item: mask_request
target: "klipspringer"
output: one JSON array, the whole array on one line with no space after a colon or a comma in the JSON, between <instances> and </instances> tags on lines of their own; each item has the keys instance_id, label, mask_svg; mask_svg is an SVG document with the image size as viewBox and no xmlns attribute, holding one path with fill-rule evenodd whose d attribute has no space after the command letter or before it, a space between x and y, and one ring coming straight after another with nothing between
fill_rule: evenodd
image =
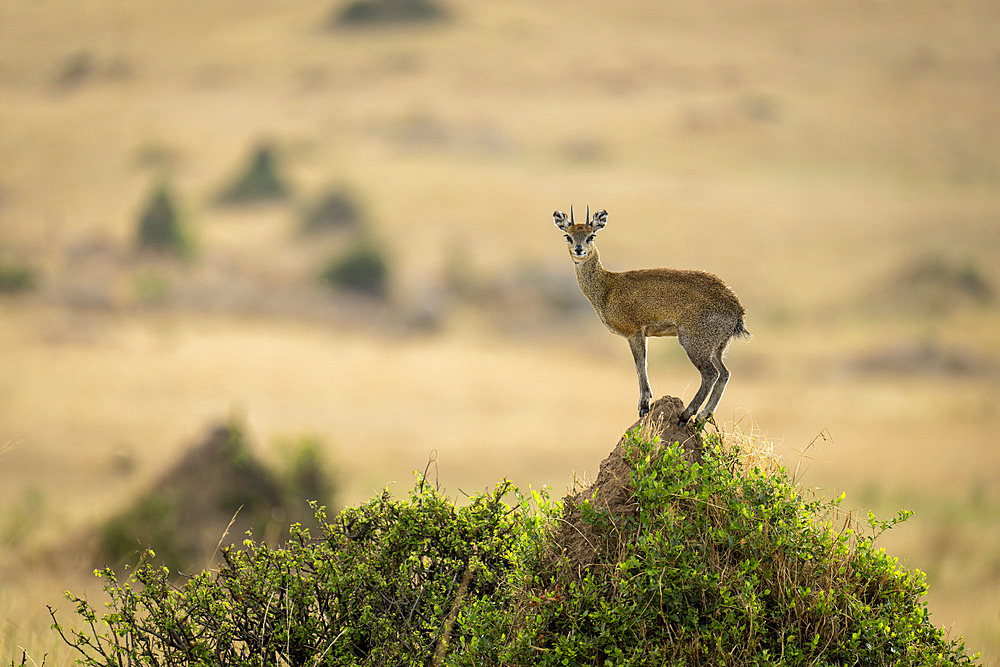
<instances>
[{"instance_id":1,"label":"klipspringer","mask_svg":"<svg viewBox=\"0 0 1000 667\"><path fill-rule=\"evenodd\" d=\"M730 376L722 359L732 338L750 335L744 325L745 310L732 290L716 276L702 271L661 268L614 272L603 269L594 241L596 233L607 224L607 212L601 209L591 217L588 206L586 219L581 223L575 223L572 210L569 217L559 210L554 213L555 224L565 235L580 289L593 306L599 318L611 332L627 339L633 355L639 382L639 417L644 416L649 410L652 392L647 376L646 339L651 336L675 336L701 375L701 384L692 400L680 416L680 423L685 423L704 405L697 419L706 420L717 407Z\"/></svg>"}]
</instances>

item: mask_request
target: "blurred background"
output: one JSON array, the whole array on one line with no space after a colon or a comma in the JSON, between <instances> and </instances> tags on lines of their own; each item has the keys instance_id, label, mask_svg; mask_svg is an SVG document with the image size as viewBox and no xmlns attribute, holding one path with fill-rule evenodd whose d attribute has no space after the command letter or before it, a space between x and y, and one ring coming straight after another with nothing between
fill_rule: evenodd
<instances>
[{"instance_id":1,"label":"blurred background","mask_svg":"<svg viewBox=\"0 0 1000 667\"><path fill-rule=\"evenodd\" d=\"M424 469L452 496L479 491L504 478L562 495L576 479L589 479L635 417L637 384L627 343L605 331L579 290L552 210L607 208L610 222L598 241L609 270L659 266L702 269L721 275L744 301L753 340L733 342L728 360L733 376L717 414L721 427L759 433L814 492L886 518L905 508L917 514L879 539L903 566L927 572L932 619L1000 665L1000 162L1000 6L990 0L663 1L547 3L458 0L173 0L4 0L0 13L0 663L27 652L63 665L73 657L53 638L45 603L71 613L61 591L100 593L91 569L154 541L180 569L206 566L236 507L245 507L232 529L278 538L289 521L310 515L304 497L340 508L388 490L403 495ZM653 339L649 367L654 393L692 398L699 379L674 339Z\"/></svg>"}]
</instances>

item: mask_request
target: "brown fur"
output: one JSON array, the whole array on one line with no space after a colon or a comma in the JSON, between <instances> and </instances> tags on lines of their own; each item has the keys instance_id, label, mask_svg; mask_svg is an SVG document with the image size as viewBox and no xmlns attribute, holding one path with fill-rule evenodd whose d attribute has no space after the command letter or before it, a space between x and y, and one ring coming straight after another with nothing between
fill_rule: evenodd
<instances>
[{"instance_id":1,"label":"brown fur","mask_svg":"<svg viewBox=\"0 0 1000 667\"><path fill-rule=\"evenodd\" d=\"M735 294L717 276L701 271L660 268L615 272L606 271L601 264L593 236L606 225L607 213L601 210L583 224L577 224L558 211L553 215L557 226L566 233L580 288L610 331L627 339L633 354L640 386L639 415L646 415L652 395L646 374L646 338L652 336L676 336L692 362L702 375L702 384L691 403L680 416L685 423L708 398L699 419L707 418L715 409L730 376L721 360L732 337L748 334L743 323L745 311Z\"/></svg>"}]
</instances>

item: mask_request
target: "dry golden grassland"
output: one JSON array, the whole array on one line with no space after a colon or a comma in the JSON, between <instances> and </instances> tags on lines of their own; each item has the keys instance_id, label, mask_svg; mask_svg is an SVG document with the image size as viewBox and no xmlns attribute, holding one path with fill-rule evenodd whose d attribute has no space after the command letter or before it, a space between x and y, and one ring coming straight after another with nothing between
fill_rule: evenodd
<instances>
[{"instance_id":1,"label":"dry golden grassland","mask_svg":"<svg viewBox=\"0 0 1000 667\"><path fill-rule=\"evenodd\" d=\"M988 664L1000 664L1000 309L1000 6L988 0L773 3L744 0L702 3L649 0L576 4L449 0L450 20L422 27L343 31L324 27L336 4L311 0L142 3L14 0L0 4L0 261L34 267L37 289L0 298L0 660L50 652L49 665L71 660L48 633L46 608L66 588L96 590L85 572L35 572L21 564L125 505L218 420L239 415L264 458L281 437L315 434L337 466L341 503L358 503L386 486L402 491L433 455L444 487L476 490L503 478L562 492L576 475L590 475L634 417L637 387L627 344L603 331L576 287L551 210L589 204L610 211L599 245L607 269L661 266L707 269L725 278L748 307L752 342L734 342L729 357L733 374L718 421L759 425L791 466L806 445L804 483L886 516L905 506L918 514L882 538L887 550L929 574L931 618L967 638ZM345 185L365 208L366 232L390 257L391 295L382 305L337 293L316 281L324 260L350 242L343 233L303 239L297 232L299 213L329 185ZM175 192L196 252L183 262L143 255L134 249L137 216L161 180ZM260 142L275 146L292 199L256 208L218 207L213 200ZM698 378L674 340L650 342L653 392L691 398Z\"/></svg>"}]
</instances>

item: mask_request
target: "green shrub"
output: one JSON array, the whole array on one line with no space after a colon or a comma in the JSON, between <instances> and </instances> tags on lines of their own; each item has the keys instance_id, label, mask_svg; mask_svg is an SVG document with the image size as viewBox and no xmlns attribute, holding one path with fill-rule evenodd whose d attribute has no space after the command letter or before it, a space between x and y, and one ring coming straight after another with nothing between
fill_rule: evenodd
<instances>
[{"instance_id":1,"label":"green shrub","mask_svg":"<svg viewBox=\"0 0 1000 667\"><path fill-rule=\"evenodd\" d=\"M0 294L6 293L11 294L19 292L29 291L35 288L37 279L35 270L24 264L5 261L0 257Z\"/></svg>"},{"instance_id":2,"label":"green shrub","mask_svg":"<svg viewBox=\"0 0 1000 667\"><path fill-rule=\"evenodd\" d=\"M82 651L91 665L154 664L294 664L352 665L428 664L442 645L457 642L469 629L454 624L455 610L465 600L492 599L509 602L517 548L526 531L526 517L501 501L511 487L504 483L460 508L421 480L407 500L392 500L387 493L328 522L322 509L316 513L322 527L317 537L295 524L287 544L277 549L247 539L242 549L223 549L224 562L217 574L204 572L189 579L182 589L172 588L168 569L154 566L155 555L149 551L127 581L119 581L112 569L103 570L112 613L105 615L106 634L71 631L67 639ZM70 596L87 622L96 620L96 613L85 600Z\"/></svg>"},{"instance_id":3,"label":"green shrub","mask_svg":"<svg viewBox=\"0 0 1000 667\"><path fill-rule=\"evenodd\" d=\"M289 189L280 174L275 149L271 146L266 144L257 148L243 172L219 195L219 202L229 204L246 204L282 200L289 196Z\"/></svg>"},{"instance_id":4,"label":"green shrub","mask_svg":"<svg viewBox=\"0 0 1000 667\"><path fill-rule=\"evenodd\" d=\"M301 228L304 232L309 233L357 227L363 221L363 214L360 205L347 189L330 189L321 195L315 204L307 209L303 216Z\"/></svg>"},{"instance_id":5,"label":"green shrub","mask_svg":"<svg viewBox=\"0 0 1000 667\"><path fill-rule=\"evenodd\" d=\"M106 521L100 528L98 540L101 555L110 562L117 563L126 559L135 553L138 544L156 544L162 559L176 568L184 567L194 556L185 539L178 536L175 531L181 528L174 504L174 500L158 493L152 493L139 499L129 507L127 511Z\"/></svg>"},{"instance_id":6,"label":"green shrub","mask_svg":"<svg viewBox=\"0 0 1000 667\"><path fill-rule=\"evenodd\" d=\"M174 196L165 184L160 184L153 191L139 217L137 235L137 244L142 249L164 252L184 257L189 256L192 251L192 245L183 228Z\"/></svg>"},{"instance_id":7,"label":"green shrub","mask_svg":"<svg viewBox=\"0 0 1000 667\"><path fill-rule=\"evenodd\" d=\"M338 27L355 27L433 22L445 19L448 15L431 0L355 0L333 14L331 25Z\"/></svg>"},{"instance_id":8,"label":"green shrub","mask_svg":"<svg viewBox=\"0 0 1000 667\"><path fill-rule=\"evenodd\" d=\"M805 500L784 471L771 475L758 468L744 469L737 449L727 449L717 440L708 447L702 463L689 463L678 445L658 448L632 437L625 450L633 465L634 511L618 517L585 505L584 518L596 529L595 562L583 571L553 550L535 566L530 590L533 609L509 656L517 663L570 664L805 665L911 665L972 664L960 642L948 642L927 617L924 573L899 569L897 561L873 545L878 534L909 516L905 513L884 523L869 515L870 535L846 525L837 501Z\"/></svg>"},{"instance_id":9,"label":"green shrub","mask_svg":"<svg viewBox=\"0 0 1000 667\"><path fill-rule=\"evenodd\" d=\"M93 54L87 51L80 51L71 54L63 59L54 81L56 87L64 90L73 88L80 85L95 74L97 69Z\"/></svg>"},{"instance_id":10,"label":"green shrub","mask_svg":"<svg viewBox=\"0 0 1000 667\"><path fill-rule=\"evenodd\" d=\"M321 441L313 437L305 437L279 443L278 448L282 456L280 473L289 504L306 499L312 499L324 504L333 498L335 490L334 478L329 464L326 459Z\"/></svg>"},{"instance_id":11,"label":"green shrub","mask_svg":"<svg viewBox=\"0 0 1000 667\"><path fill-rule=\"evenodd\" d=\"M382 251L371 240L361 240L342 254L331 260L321 275L322 282L368 296L384 300L388 294L388 265Z\"/></svg>"},{"instance_id":12,"label":"green shrub","mask_svg":"<svg viewBox=\"0 0 1000 667\"><path fill-rule=\"evenodd\" d=\"M677 444L663 446L632 435L624 439L624 456L632 471L624 506L613 514L589 503L561 508L535 493L536 510L507 482L458 506L420 478L407 500L393 500L388 493L328 520L320 508L318 535L293 525L288 543L277 549L246 539L242 549L226 548L219 572L202 571L178 590L150 552L127 581L119 581L111 570L102 571L110 601L103 627L88 601L71 595L87 630L56 629L94 665L148 664L485 665L973 665L961 641L947 640L926 615L924 575L903 569L873 543L880 533L906 518L906 513L886 522L870 517L864 531L839 514L838 501L808 500L797 492L784 469L768 473L742 463L739 450L711 439L699 462L690 462ZM565 542L571 514L579 510L587 525L587 559L579 560Z\"/></svg>"}]
</instances>

